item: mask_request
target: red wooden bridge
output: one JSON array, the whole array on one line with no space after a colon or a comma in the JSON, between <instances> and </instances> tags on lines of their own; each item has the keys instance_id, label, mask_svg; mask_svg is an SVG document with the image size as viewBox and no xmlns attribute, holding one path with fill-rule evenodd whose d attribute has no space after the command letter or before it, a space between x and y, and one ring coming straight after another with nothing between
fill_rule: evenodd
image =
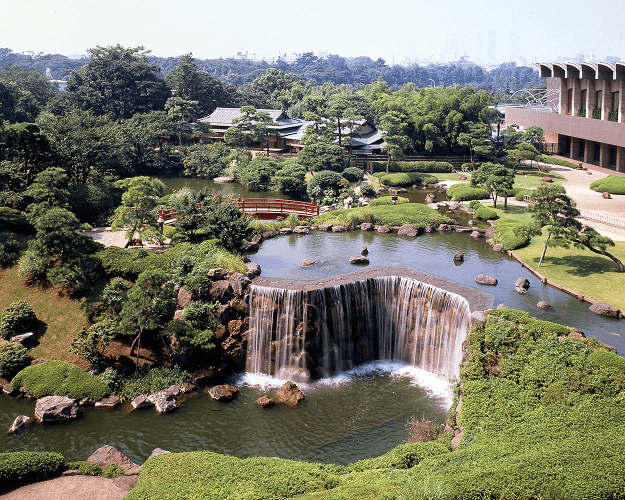
<instances>
[{"instance_id":1,"label":"red wooden bridge","mask_svg":"<svg viewBox=\"0 0 625 500\"><path fill-rule=\"evenodd\" d=\"M267 220L271 220L280 217L285 218L292 214L296 215L300 218L310 218L319 215L320 211L320 206L314 202L306 202L282 199L260 198L243 198L239 197L236 201L240 210L253 216L258 219ZM159 209L159 218L158 222L165 225L175 225L176 217L176 210L173 208L169 209Z\"/></svg>"}]
</instances>

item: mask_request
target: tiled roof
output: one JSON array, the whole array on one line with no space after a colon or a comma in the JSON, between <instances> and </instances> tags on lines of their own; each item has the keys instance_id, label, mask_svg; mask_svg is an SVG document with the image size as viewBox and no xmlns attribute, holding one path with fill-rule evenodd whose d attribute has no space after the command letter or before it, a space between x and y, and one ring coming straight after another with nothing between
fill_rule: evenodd
<instances>
[{"instance_id":1,"label":"tiled roof","mask_svg":"<svg viewBox=\"0 0 625 500\"><path fill-rule=\"evenodd\" d=\"M217 108L208 116L197 120L215 126L231 126L234 119L239 118L242 114L239 108ZM274 122L277 122L280 126L280 122L284 121L288 121L292 120L281 110L262 109L257 109L257 112L267 112Z\"/></svg>"}]
</instances>

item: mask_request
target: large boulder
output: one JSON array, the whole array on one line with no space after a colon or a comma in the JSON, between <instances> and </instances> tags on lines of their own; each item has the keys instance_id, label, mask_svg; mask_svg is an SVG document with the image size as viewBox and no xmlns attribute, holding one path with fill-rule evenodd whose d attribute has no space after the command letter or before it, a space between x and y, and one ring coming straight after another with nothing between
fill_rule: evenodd
<instances>
[{"instance_id":1,"label":"large boulder","mask_svg":"<svg viewBox=\"0 0 625 500\"><path fill-rule=\"evenodd\" d=\"M258 243L254 243L245 239L243 239L240 246L240 252L243 253L248 253L257 251L259 249L259 245Z\"/></svg>"},{"instance_id":2,"label":"large boulder","mask_svg":"<svg viewBox=\"0 0 625 500\"><path fill-rule=\"evenodd\" d=\"M206 389L211 398L218 401L231 401L237 395L239 391L238 387L226 384L222 385L219 385Z\"/></svg>"},{"instance_id":3,"label":"large boulder","mask_svg":"<svg viewBox=\"0 0 625 500\"><path fill-rule=\"evenodd\" d=\"M363 255L357 255L359 256L354 256L350 257L349 262L350 264L359 265L364 265L369 264L369 258Z\"/></svg>"},{"instance_id":4,"label":"large boulder","mask_svg":"<svg viewBox=\"0 0 625 500\"><path fill-rule=\"evenodd\" d=\"M492 246L492 250L496 252L502 252L504 249L503 245L501 243L497 243Z\"/></svg>"},{"instance_id":5,"label":"large boulder","mask_svg":"<svg viewBox=\"0 0 625 500\"><path fill-rule=\"evenodd\" d=\"M329 231L332 229L332 225L328 224L321 224L317 226L317 229L320 231Z\"/></svg>"},{"instance_id":6,"label":"large boulder","mask_svg":"<svg viewBox=\"0 0 625 500\"><path fill-rule=\"evenodd\" d=\"M305 226L296 226L293 230L294 233L299 234L309 234L310 230L309 227Z\"/></svg>"},{"instance_id":7,"label":"large boulder","mask_svg":"<svg viewBox=\"0 0 625 500\"><path fill-rule=\"evenodd\" d=\"M230 282L231 281L223 280L212 282L209 293L212 301L223 303L228 301L234 297L233 289Z\"/></svg>"},{"instance_id":8,"label":"large boulder","mask_svg":"<svg viewBox=\"0 0 625 500\"><path fill-rule=\"evenodd\" d=\"M376 226L375 229L378 233L385 234L391 232L391 230L388 226L384 225L378 225L380 226Z\"/></svg>"},{"instance_id":9,"label":"large boulder","mask_svg":"<svg viewBox=\"0 0 625 500\"><path fill-rule=\"evenodd\" d=\"M167 413L172 411L177 408L177 404L176 397L172 394L167 391L161 391L157 393L151 394L147 397L154 405L156 409L159 413Z\"/></svg>"},{"instance_id":10,"label":"large boulder","mask_svg":"<svg viewBox=\"0 0 625 500\"><path fill-rule=\"evenodd\" d=\"M475 311L471 313L470 322L471 320L471 325L478 324L484 324L486 320L486 312L484 311Z\"/></svg>"},{"instance_id":11,"label":"large boulder","mask_svg":"<svg viewBox=\"0 0 625 500\"><path fill-rule=\"evenodd\" d=\"M224 268L215 268L207 271L207 276L213 281L228 280L232 272Z\"/></svg>"},{"instance_id":12,"label":"large boulder","mask_svg":"<svg viewBox=\"0 0 625 500\"><path fill-rule=\"evenodd\" d=\"M493 286L498 284L498 283L497 279L488 275L480 274L475 279L476 282L480 284L487 285L491 285Z\"/></svg>"},{"instance_id":13,"label":"large boulder","mask_svg":"<svg viewBox=\"0 0 625 500\"><path fill-rule=\"evenodd\" d=\"M186 307L191 303L193 295L191 292L183 288L180 288L178 292L178 298L177 296L178 305L181 309Z\"/></svg>"},{"instance_id":14,"label":"large boulder","mask_svg":"<svg viewBox=\"0 0 625 500\"><path fill-rule=\"evenodd\" d=\"M279 234L286 235L291 234L293 233L293 229L289 227L284 227L279 230Z\"/></svg>"},{"instance_id":15,"label":"large boulder","mask_svg":"<svg viewBox=\"0 0 625 500\"><path fill-rule=\"evenodd\" d=\"M619 309L607 303L599 302L592 304L589 308L590 311L596 314L609 317L615 317L617 318L621 316L621 313Z\"/></svg>"},{"instance_id":16,"label":"large boulder","mask_svg":"<svg viewBox=\"0 0 625 500\"><path fill-rule=\"evenodd\" d=\"M347 230L345 226L339 225L333 225L331 231L334 232L344 232Z\"/></svg>"},{"instance_id":17,"label":"large boulder","mask_svg":"<svg viewBox=\"0 0 625 500\"><path fill-rule=\"evenodd\" d=\"M95 403L95 407L115 407L121 404L121 399L114 395L110 395L112 396L106 397L96 402Z\"/></svg>"},{"instance_id":18,"label":"large boulder","mask_svg":"<svg viewBox=\"0 0 625 500\"><path fill-rule=\"evenodd\" d=\"M256 276L259 276L261 273L261 266L258 264L250 262L246 263L245 264L246 270L246 274L248 278L252 279Z\"/></svg>"},{"instance_id":19,"label":"large boulder","mask_svg":"<svg viewBox=\"0 0 625 500\"><path fill-rule=\"evenodd\" d=\"M78 415L79 408L75 399L63 396L47 396L37 400L35 408L35 419L40 422L61 421L72 419Z\"/></svg>"},{"instance_id":20,"label":"large boulder","mask_svg":"<svg viewBox=\"0 0 625 500\"><path fill-rule=\"evenodd\" d=\"M410 224L403 224L398 230L398 235L402 235L411 237L415 237L419 234L417 228Z\"/></svg>"},{"instance_id":21,"label":"large boulder","mask_svg":"<svg viewBox=\"0 0 625 500\"><path fill-rule=\"evenodd\" d=\"M10 342L15 344L19 344L25 347L31 347L35 345L37 340L35 333L31 332L24 333L10 337Z\"/></svg>"},{"instance_id":22,"label":"large boulder","mask_svg":"<svg viewBox=\"0 0 625 500\"><path fill-rule=\"evenodd\" d=\"M537 303L537 307L540 309L545 310L552 309L553 307L551 304L545 301L540 301Z\"/></svg>"},{"instance_id":23,"label":"large boulder","mask_svg":"<svg viewBox=\"0 0 625 500\"><path fill-rule=\"evenodd\" d=\"M273 399L276 404L283 404L294 407L298 405L300 401L304 400L305 396L297 386L297 385L290 381L286 381L280 388L276 393Z\"/></svg>"},{"instance_id":24,"label":"large boulder","mask_svg":"<svg viewBox=\"0 0 625 500\"><path fill-rule=\"evenodd\" d=\"M515 287L520 287L525 289L529 289L530 287L530 281L526 278L518 278L515 283Z\"/></svg>"},{"instance_id":25,"label":"large boulder","mask_svg":"<svg viewBox=\"0 0 625 500\"><path fill-rule=\"evenodd\" d=\"M460 252L456 252L453 257L453 260L456 262L463 262L464 260L464 254Z\"/></svg>"},{"instance_id":26,"label":"large boulder","mask_svg":"<svg viewBox=\"0 0 625 500\"><path fill-rule=\"evenodd\" d=\"M373 224L368 222L365 222L360 224L360 229L363 231L370 231L374 230L374 226Z\"/></svg>"},{"instance_id":27,"label":"large boulder","mask_svg":"<svg viewBox=\"0 0 625 500\"><path fill-rule=\"evenodd\" d=\"M105 445L98 449L88 457L86 461L98 464L100 467L104 468L109 465L117 465L128 475L135 475L140 473L141 466L134 463L125 455L113 446Z\"/></svg>"},{"instance_id":28,"label":"large boulder","mask_svg":"<svg viewBox=\"0 0 625 500\"><path fill-rule=\"evenodd\" d=\"M148 399L148 397L144 395L139 395L134 398L131 403L134 409L138 409L150 407L154 406L154 403Z\"/></svg>"},{"instance_id":29,"label":"large boulder","mask_svg":"<svg viewBox=\"0 0 625 500\"><path fill-rule=\"evenodd\" d=\"M243 274L238 272L232 274L229 280L233 291L234 291L235 295L239 297L244 295L245 291L251 282L250 278Z\"/></svg>"},{"instance_id":30,"label":"large boulder","mask_svg":"<svg viewBox=\"0 0 625 500\"><path fill-rule=\"evenodd\" d=\"M302 268L308 268L312 267L317 264L317 260L313 259L303 259L301 265Z\"/></svg>"}]
</instances>

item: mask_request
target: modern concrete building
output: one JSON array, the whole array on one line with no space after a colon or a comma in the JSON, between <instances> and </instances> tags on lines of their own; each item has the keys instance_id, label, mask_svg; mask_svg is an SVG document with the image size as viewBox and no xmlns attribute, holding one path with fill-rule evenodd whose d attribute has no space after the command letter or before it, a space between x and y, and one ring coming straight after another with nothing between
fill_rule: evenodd
<instances>
[{"instance_id":1,"label":"modern concrete building","mask_svg":"<svg viewBox=\"0 0 625 500\"><path fill-rule=\"evenodd\" d=\"M585 63L542 63L538 65L541 77L546 77L552 100L543 107L507 107L505 112L507 124L516 124L525 128L536 125L545 130L545 139L547 143L554 143L556 152L575 161L581 161L625 173L625 62L607 63Z\"/></svg>"}]
</instances>

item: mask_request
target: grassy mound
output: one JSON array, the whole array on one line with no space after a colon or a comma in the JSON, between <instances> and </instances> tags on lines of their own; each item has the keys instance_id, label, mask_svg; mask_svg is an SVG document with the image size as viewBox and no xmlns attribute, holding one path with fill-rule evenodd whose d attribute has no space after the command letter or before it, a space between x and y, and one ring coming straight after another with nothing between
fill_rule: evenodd
<instances>
[{"instance_id":1,"label":"grassy mound","mask_svg":"<svg viewBox=\"0 0 625 500\"><path fill-rule=\"evenodd\" d=\"M579 165L563 159L553 157L553 156L542 154L537 156L536 161L543 163L569 167L570 168L578 169Z\"/></svg>"},{"instance_id":2,"label":"grassy mound","mask_svg":"<svg viewBox=\"0 0 625 500\"><path fill-rule=\"evenodd\" d=\"M278 499L291 498L311 492L335 488L339 483L340 475L347 472L344 467L307 463L274 458L254 458L240 459L205 451L201 452L162 454L151 458L143 465L138 485L124 498L128 500L151 499L158 498L162 500L183 498L187 500L262 499Z\"/></svg>"},{"instance_id":3,"label":"grassy mound","mask_svg":"<svg viewBox=\"0 0 625 500\"><path fill-rule=\"evenodd\" d=\"M446 193L450 197L455 201L463 201L487 199L490 198L490 193L487 189L476 187L472 187L467 183L458 183L450 186Z\"/></svg>"},{"instance_id":4,"label":"grassy mound","mask_svg":"<svg viewBox=\"0 0 625 500\"><path fill-rule=\"evenodd\" d=\"M597 180L590 184L590 188L596 191L601 192L609 192L610 194L623 195L625 194L625 177L611 175L601 179Z\"/></svg>"},{"instance_id":5,"label":"grassy mound","mask_svg":"<svg viewBox=\"0 0 625 500\"><path fill-rule=\"evenodd\" d=\"M393 205L393 204L397 205L410 202L409 198L405 198L400 196L397 197L396 203L393 203L393 196L381 196L380 198L376 198L371 200L369 205L372 206L389 205Z\"/></svg>"},{"instance_id":6,"label":"grassy mound","mask_svg":"<svg viewBox=\"0 0 625 500\"><path fill-rule=\"evenodd\" d=\"M504 250L514 250L525 246L531 241L531 234L534 228L533 224L511 218L507 218L498 222L495 231L493 239L496 243L502 243Z\"/></svg>"},{"instance_id":7,"label":"grassy mound","mask_svg":"<svg viewBox=\"0 0 625 500\"><path fill-rule=\"evenodd\" d=\"M313 225L325 224L340 225L344 225L350 222L355 225L365 222L370 222L376 224L394 226L400 226L404 224L411 224L418 228L422 229L428 226L437 226L444 223L450 223L451 219L442 215L437 211L423 204L411 203L405 203L396 205L383 205L353 208L348 210L342 210L334 211L319 215L312 220Z\"/></svg>"},{"instance_id":8,"label":"grassy mound","mask_svg":"<svg viewBox=\"0 0 625 500\"><path fill-rule=\"evenodd\" d=\"M99 378L69 363L63 361L53 360L27 367L20 371L11 382L11 386L16 389L23 386L28 394L37 398L54 395L66 396L76 399L87 397L98 400L107 395L110 391L107 385Z\"/></svg>"}]
</instances>

